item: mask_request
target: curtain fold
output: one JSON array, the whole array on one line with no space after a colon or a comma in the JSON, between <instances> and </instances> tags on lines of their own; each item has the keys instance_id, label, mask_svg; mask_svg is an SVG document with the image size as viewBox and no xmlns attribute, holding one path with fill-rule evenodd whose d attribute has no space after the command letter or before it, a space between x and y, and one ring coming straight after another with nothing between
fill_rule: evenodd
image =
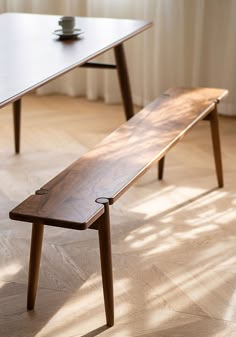
<instances>
[{"instance_id":1,"label":"curtain fold","mask_svg":"<svg viewBox=\"0 0 236 337\"><path fill-rule=\"evenodd\" d=\"M236 41L235 37L236 25L236 0L230 0L103 0L59 0L55 1L41 0L0 0L0 12L13 11L67 15L143 19L153 20L154 27L126 42L125 47L134 102L139 105L144 105L153 99L169 87L178 86L201 86L220 87L229 89L230 93L225 103L221 104L221 113L229 115L236 115L236 97L234 93L236 89ZM120 102L121 100L116 71L106 70L83 69L79 68L39 89L39 94L45 94L58 92L74 96L85 95L90 99L102 98L108 103ZM114 62L114 56L111 51L99 57L99 61Z\"/></svg>"}]
</instances>

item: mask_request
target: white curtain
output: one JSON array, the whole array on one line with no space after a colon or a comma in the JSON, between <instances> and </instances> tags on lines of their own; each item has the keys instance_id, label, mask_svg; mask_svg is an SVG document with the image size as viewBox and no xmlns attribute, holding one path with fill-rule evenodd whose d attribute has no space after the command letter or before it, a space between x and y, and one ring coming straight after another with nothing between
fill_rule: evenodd
<instances>
[{"instance_id":1,"label":"white curtain","mask_svg":"<svg viewBox=\"0 0 236 337\"><path fill-rule=\"evenodd\" d=\"M221 113L229 115L236 115L236 54L236 0L87 0L0 0L0 11L16 11L65 15L115 17L152 20L154 24L153 28L126 42L125 47L134 101L136 104L143 105L152 100L164 90L174 86L206 86L227 88L230 93L225 103L221 104ZM121 100L116 72L108 70L77 69L38 90L42 94L55 92L73 95L86 95L90 99L104 98L107 103L117 102ZM99 59L110 62L114 61L112 52L108 52Z\"/></svg>"}]
</instances>

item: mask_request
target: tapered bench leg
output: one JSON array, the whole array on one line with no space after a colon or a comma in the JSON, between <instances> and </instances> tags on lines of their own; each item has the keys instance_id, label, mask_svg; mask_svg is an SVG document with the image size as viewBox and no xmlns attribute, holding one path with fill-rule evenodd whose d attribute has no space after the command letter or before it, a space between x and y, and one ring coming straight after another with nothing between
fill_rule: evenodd
<instances>
[{"instance_id":1,"label":"tapered bench leg","mask_svg":"<svg viewBox=\"0 0 236 337\"><path fill-rule=\"evenodd\" d=\"M209 115L210 124L211 128L211 132L213 147L215 164L217 177L218 182L218 186L221 188L224 184L223 179L223 170L222 166L221 149L220 143L219 126L217 108L215 108Z\"/></svg>"},{"instance_id":2,"label":"tapered bench leg","mask_svg":"<svg viewBox=\"0 0 236 337\"><path fill-rule=\"evenodd\" d=\"M43 237L44 225L40 224L33 224L32 227L31 247L30 254L29 268L28 285L27 306L28 311L29 310L33 310L34 309L37 290L39 274L42 245Z\"/></svg>"},{"instance_id":3,"label":"tapered bench leg","mask_svg":"<svg viewBox=\"0 0 236 337\"><path fill-rule=\"evenodd\" d=\"M164 167L165 157L163 157L159 160L158 165L158 180L162 180L163 179Z\"/></svg>"},{"instance_id":4,"label":"tapered bench leg","mask_svg":"<svg viewBox=\"0 0 236 337\"><path fill-rule=\"evenodd\" d=\"M21 100L19 99L13 103L13 111L14 129L14 136L15 148L15 152L17 155L20 151L20 135L21 117Z\"/></svg>"},{"instance_id":5,"label":"tapered bench leg","mask_svg":"<svg viewBox=\"0 0 236 337\"><path fill-rule=\"evenodd\" d=\"M111 327L114 325L114 306L113 285L112 262L111 244L110 227L109 204L108 200L104 198L98 198L97 202L104 204L105 211L103 223L100 224L98 229L100 252L102 278L104 298L107 325Z\"/></svg>"}]
</instances>

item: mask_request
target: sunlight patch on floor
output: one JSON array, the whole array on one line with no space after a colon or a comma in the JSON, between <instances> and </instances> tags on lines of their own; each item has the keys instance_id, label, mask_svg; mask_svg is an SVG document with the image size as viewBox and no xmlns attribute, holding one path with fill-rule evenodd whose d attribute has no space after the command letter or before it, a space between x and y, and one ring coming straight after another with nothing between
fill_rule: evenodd
<instances>
[{"instance_id":1,"label":"sunlight patch on floor","mask_svg":"<svg viewBox=\"0 0 236 337\"><path fill-rule=\"evenodd\" d=\"M219 216L216 220L217 223L220 224L225 224L236 220L236 209L232 208L228 208L230 209L225 210L221 212L220 212Z\"/></svg>"},{"instance_id":2,"label":"sunlight patch on floor","mask_svg":"<svg viewBox=\"0 0 236 337\"><path fill-rule=\"evenodd\" d=\"M197 200L192 204L191 205L192 210L198 209L202 209L203 207L208 205L211 204L216 204L218 201L226 199L229 193L222 190L222 189L216 188L218 189L210 190L209 189L209 194L207 194Z\"/></svg>"},{"instance_id":3,"label":"sunlight patch on floor","mask_svg":"<svg viewBox=\"0 0 236 337\"><path fill-rule=\"evenodd\" d=\"M187 202L189 198L195 197L199 194L205 192L205 189L188 187L184 187L172 186L173 189L175 189L175 193L166 194L160 195L160 191L152 194L149 200L141 200L132 207L130 207L130 211L139 214L145 215L145 221L157 215L161 212L163 212L183 202Z\"/></svg>"},{"instance_id":4,"label":"sunlight patch on floor","mask_svg":"<svg viewBox=\"0 0 236 337\"><path fill-rule=\"evenodd\" d=\"M154 230L155 230L155 226L149 225L145 225L147 226L140 228L142 229L135 230L131 233L133 234L129 234L124 238L124 242L128 242L134 240L135 240L136 232L138 233L136 234L145 234L150 232Z\"/></svg>"},{"instance_id":5,"label":"sunlight patch on floor","mask_svg":"<svg viewBox=\"0 0 236 337\"><path fill-rule=\"evenodd\" d=\"M94 290L89 293L89 295L87 290L84 294L80 293L76 294L71 294L70 298L59 309L50 319L36 336L44 336L44 334L48 336L64 336L63 333L69 334L70 330L74 332L76 321L78 321L79 325L80 331L85 331L88 327L88 318L91 326L96 326L98 321L104 322L104 314L100 307L103 305L103 301L101 289L98 288L96 291ZM56 331L56 326L60 326L60 331Z\"/></svg>"},{"instance_id":6,"label":"sunlight patch on floor","mask_svg":"<svg viewBox=\"0 0 236 337\"><path fill-rule=\"evenodd\" d=\"M225 320L231 320L235 317L236 309L236 290L235 290L231 297L231 298L228 305L227 309L223 318Z\"/></svg>"},{"instance_id":7,"label":"sunlight patch on floor","mask_svg":"<svg viewBox=\"0 0 236 337\"><path fill-rule=\"evenodd\" d=\"M214 231L219 228L217 227L219 226L212 224L201 227L197 227L197 228L190 229L187 231L182 232L178 232L174 234L173 234L176 238L183 239L191 239L198 238L200 234L208 232Z\"/></svg>"},{"instance_id":8,"label":"sunlight patch on floor","mask_svg":"<svg viewBox=\"0 0 236 337\"><path fill-rule=\"evenodd\" d=\"M22 268L22 266L18 264L14 263L12 264L11 264L5 267L0 269L0 278L3 279L7 276L14 275L18 273Z\"/></svg>"},{"instance_id":9,"label":"sunlight patch on floor","mask_svg":"<svg viewBox=\"0 0 236 337\"><path fill-rule=\"evenodd\" d=\"M140 248L146 246L150 243L155 241L157 238L157 234L151 234L147 236L142 238L141 240L136 239L133 243L130 244L130 247L133 248Z\"/></svg>"}]
</instances>

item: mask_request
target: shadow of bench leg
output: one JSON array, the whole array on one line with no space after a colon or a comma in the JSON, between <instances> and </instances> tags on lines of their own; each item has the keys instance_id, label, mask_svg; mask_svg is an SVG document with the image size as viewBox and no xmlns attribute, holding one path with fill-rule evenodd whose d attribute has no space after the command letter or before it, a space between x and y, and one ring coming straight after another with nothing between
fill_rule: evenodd
<instances>
[{"instance_id":1,"label":"shadow of bench leg","mask_svg":"<svg viewBox=\"0 0 236 337\"><path fill-rule=\"evenodd\" d=\"M28 285L27 306L28 311L29 310L34 310L37 288L39 275L40 263L42 246L43 236L44 225L40 224L32 224L32 231L31 244L30 257L29 268Z\"/></svg>"},{"instance_id":2,"label":"shadow of bench leg","mask_svg":"<svg viewBox=\"0 0 236 337\"><path fill-rule=\"evenodd\" d=\"M100 258L101 262L102 278L105 308L107 325L110 327L114 325L114 310L113 287L112 263L111 247L110 226L109 205L109 201L104 198L100 198L95 201L103 204L105 209L104 219L103 223L100 224L98 228L99 241L100 251Z\"/></svg>"},{"instance_id":3,"label":"shadow of bench leg","mask_svg":"<svg viewBox=\"0 0 236 337\"><path fill-rule=\"evenodd\" d=\"M162 180L163 179L164 167L165 157L163 157L159 160L158 165L158 180Z\"/></svg>"},{"instance_id":4,"label":"shadow of bench leg","mask_svg":"<svg viewBox=\"0 0 236 337\"><path fill-rule=\"evenodd\" d=\"M215 163L218 185L220 188L224 186L223 179L223 172L222 165L221 150L220 141L219 128L218 117L217 108L216 108L209 114L209 118L211 127L211 132L213 147Z\"/></svg>"},{"instance_id":5,"label":"shadow of bench leg","mask_svg":"<svg viewBox=\"0 0 236 337\"><path fill-rule=\"evenodd\" d=\"M14 136L15 148L15 152L17 155L20 151L20 132L21 114L21 100L19 99L13 103L13 111L14 129Z\"/></svg>"}]
</instances>

